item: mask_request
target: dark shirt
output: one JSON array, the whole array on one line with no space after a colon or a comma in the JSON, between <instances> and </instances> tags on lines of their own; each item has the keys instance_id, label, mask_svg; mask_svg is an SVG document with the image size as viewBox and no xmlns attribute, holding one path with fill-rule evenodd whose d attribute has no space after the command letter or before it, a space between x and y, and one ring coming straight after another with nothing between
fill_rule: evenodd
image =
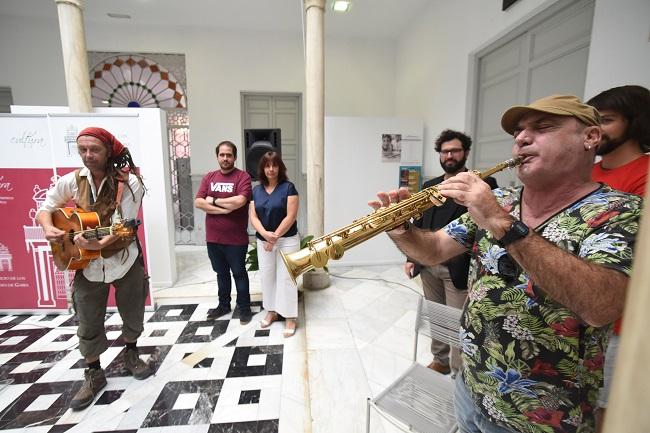
<instances>
[{"instance_id":1,"label":"dark shirt","mask_svg":"<svg viewBox=\"0 0 650 433\"><path fill-rule=\"evenodd\" d=\"M287 205L288 197L294 195L299 195L293 183L289 181L283 181L277 185L269 195L262 184L258 185L253 189L253 199L256 213L263 227L269 231L275 231L287 215ZM290 228L282 237L288 237L297 234L297 223L296 220ZM256 237L261 240L265 239L257 232Z\"/></svg>"},{"instance_id":2,"label":"dark shirt","mask_svg":"<svg viewBox=\"0 0 650 433\"><path fill-rule=\"evenodd\" d=\"M467 208L458 204L453 199L447 199L442 206L435 206L425 211L421 219L414 221L414 225L421 228L434 231L443 228L450 222L467 212ZM448 267L452 281L455 287L460 290L466 290L470 258L469 253L464 253L443 263ZM444 175L431 179L423 184L423 189L441 183L444 179ZM484 181L489 184L492 190L498 188L496 180L492 177L488 177ZM421 266L415 262L414 276L419 274ZM412 262L414 261L408 258L408 261Z\"/></svg>"}]
</instances>

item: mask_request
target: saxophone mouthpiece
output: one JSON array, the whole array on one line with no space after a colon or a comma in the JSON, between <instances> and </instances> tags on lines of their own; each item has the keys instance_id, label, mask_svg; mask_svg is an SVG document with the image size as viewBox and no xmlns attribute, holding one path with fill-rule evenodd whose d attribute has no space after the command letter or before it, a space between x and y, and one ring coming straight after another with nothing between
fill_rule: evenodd
<instances>
[{"instance_id":1,"label":"saxophone mouthpiece","mask_svg":"<svg viewBox=\"0 0 650 433\"><path fill-rule=\"evenodd\" d=\"M519 156L517 156L505 162L508 164L508 168L514 168L521 164L523 162L523 158Z\"/></svg>"}]
</instances>

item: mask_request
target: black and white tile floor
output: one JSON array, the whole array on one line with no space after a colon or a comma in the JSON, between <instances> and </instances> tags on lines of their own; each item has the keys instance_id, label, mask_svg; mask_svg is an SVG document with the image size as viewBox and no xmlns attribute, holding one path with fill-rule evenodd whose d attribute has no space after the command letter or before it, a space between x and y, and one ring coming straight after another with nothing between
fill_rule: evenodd
<instances>
[{"instance_id":1,"label":"black and white tile floor","mask_svg":"<svg viewBox=\"0 0 650 433\"><path fill-rule=\"evenodd\" d=\"M105 323L111 346L100 358L109 382L90 408L77 412L68 409L70 399L82 384L84 364L77 348L76 323L71 315L25 316L0 316L0 433L13 432L41 433L72 432L179 433L278 432L283 374L284 340L280 323L268 329L259 329L260 313L247 325L241 326L236 312L213 322L205 321L207 310L215 304L193 304L162 305L154 312L145 313L145 330L138 342L141 358L151 366L156 374L144 381L137 381L128 375L122 365L123 342L120 337L121 318L116 312L108 314ZM253 314L260 312L260 302L253 304Z\"/></svg>"}]
</instances>

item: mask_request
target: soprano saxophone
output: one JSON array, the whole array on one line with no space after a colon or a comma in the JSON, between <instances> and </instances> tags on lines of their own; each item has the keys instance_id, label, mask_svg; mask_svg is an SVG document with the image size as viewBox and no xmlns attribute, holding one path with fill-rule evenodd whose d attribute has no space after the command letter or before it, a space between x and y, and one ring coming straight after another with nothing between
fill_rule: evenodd
<instances>
[{"instance_id":1,"label":"soprano saxophone","mask_svg":"<svg viewBox=\"0 0 650 433\"><path fill-rule=\"evenodd\" d=\"M296 284L296 278L304 273L313 269L325 267L329 259L338 260L342 257L345 251L371 238L380 233L394 229L412 218L420 218L425 211L434 206L441 206L446 200L434 185L422 190L406 199L387 207L383 207L366 216L356 220L349 225L312 240L301 250L287 254L281 252L281 256L294 284ZM482 179L503 170L513 168L521 164L521 158L512 158L482 172L473 171Z\"/></svg>"}]
</instances>

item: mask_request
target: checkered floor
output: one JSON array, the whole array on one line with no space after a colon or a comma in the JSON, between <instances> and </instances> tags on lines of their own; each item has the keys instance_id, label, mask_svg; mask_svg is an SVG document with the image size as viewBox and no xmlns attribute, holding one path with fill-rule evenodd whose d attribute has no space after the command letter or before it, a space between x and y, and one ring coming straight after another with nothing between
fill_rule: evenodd
<instances>
[{"instance_id":1,"label":"checkered floor","mask_svg":"<svg viewBox=\"0 0 650 433\"><path fill-rule=\"evenodd\" d=\"M143 381L134 380L123 368L122 357L124 346L120 336L121 320L118 313L108 313L105 324L111 346L100 358L109 382L90 408L77 412L68 409L69 401L82 384L84 364L77 347L75 318L69 315L35 316L0 316L0 432L130 432L219 433L232 432L278 432L284 339L281 326L260 330L256 318L247 325L240 325L236 311L213 322L205 321L208 309L217 306L212 304L161 305L155 312L145 312L145 330L138 342L141 358L150 365L155 375ZM253 314L258 313L261 307L259 302L252 304Z\"/></svg>"}]
</instances>

